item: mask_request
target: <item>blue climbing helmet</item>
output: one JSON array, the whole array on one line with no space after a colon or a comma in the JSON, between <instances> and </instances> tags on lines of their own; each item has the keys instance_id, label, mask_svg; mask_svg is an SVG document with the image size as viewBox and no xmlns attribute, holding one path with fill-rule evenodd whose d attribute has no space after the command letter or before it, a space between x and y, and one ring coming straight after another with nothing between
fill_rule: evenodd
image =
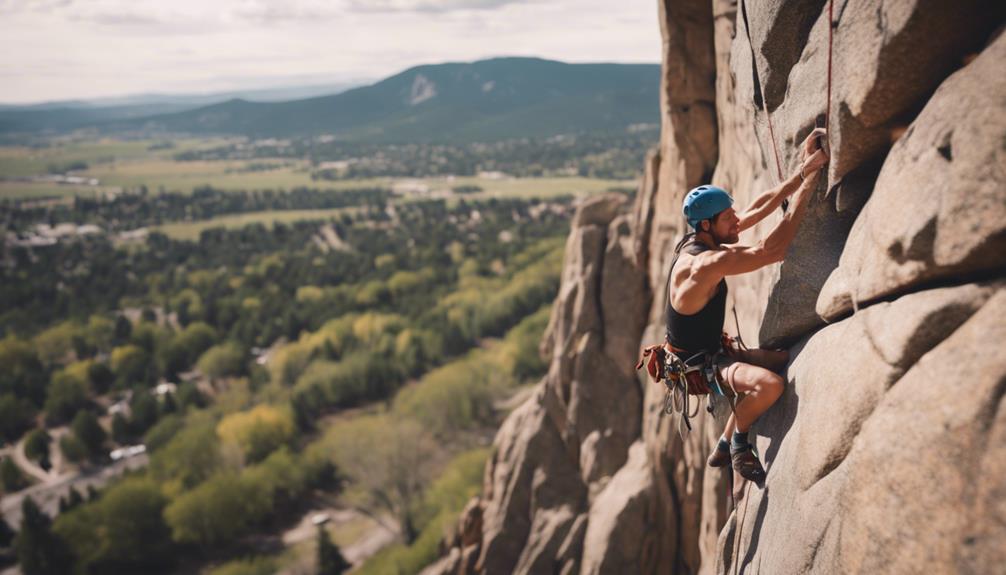
<instances>
[{"instance_id":1,"label":"blue climbing helmet","mask_svg":"<svg viewBox=\"0 0 1006 575\"><path fill-rule=\"evenodd\" d=\"M710 218L732 206L734 200L724 189L711 185L702 185L691 190L684 199L682 210L688 222L695 230L699 229L700 222Z\"/></svg>"}]
</instances>

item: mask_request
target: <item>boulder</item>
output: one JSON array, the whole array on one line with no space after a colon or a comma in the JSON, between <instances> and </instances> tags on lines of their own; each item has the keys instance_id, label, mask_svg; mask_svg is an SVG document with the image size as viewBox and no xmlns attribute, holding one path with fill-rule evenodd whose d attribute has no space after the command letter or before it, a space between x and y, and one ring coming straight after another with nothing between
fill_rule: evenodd
<instances>
[{"instance_id":1,"label":"boulder","mask_svg":"<svg viewBox=\"0 0 1006 575\"><path fill-rule=\"evenodd\" d=\"M768 472L764 490L750 484L735 513L736 528L720 540L718 572L725 573L748 569L766 573L857 572L889 571L884 569L851 569L838 563L845 555L838 545L844 536L846 498L877 479L850 478L855 452L862 447L867 426L879 419L904 424L914 417L902 416L895 418L883 408L891 389L903 384L921 359L935 357L945 362L949 356L941 351L943 339L954 338L979 316L988 317L993 300L1004 295L1001 283L929 290L904 296L893 302L873 306L856 315L818 331L794 347L784 396L753 426L758 450ZM893 469L880 463L870 471L897 483L913 474L924 475L938 472L941 464L934 459L923 465ZM957 378L931 370L927 380L913 384L912 389L924 394L923 387L948 395L948 385ZM885 449L903 450L905 434L892 432L885 438L877 436L870 439Z\"/></svg>"},{"instance_id":2,"label":"boulder","mask_svg":"<svg viewBox=\"0 0 1006 575\"><path fill-rule=\"evenodd\" d=\"M872 196L854 224L838 265L823 288L816 306L819 314L832 320L876 299L904 293L932 281L949 281L1002 270L1006 263L1006 153L1001 143L1006 139L1006 75L1001 74L1001 65L1006 57L1006 35L1001 35L976 60L946 80L886 158Z\"/></svg>"},{"instance_id":3,"label":"boulder","mask_svg":"<svg viewBox=\"0 0 1006 575\"><path fill-rule=\"evenodd\" d=\"M599 495L591 507L584 539L580 573L585 575L607 573L649 573L654 572L658 542L652 516L654 491L652 471L643 442L637 442L630 448L628 460Z\"/></svg>"},{"instance_id":4,"label":"boulder","mask_svg":"<svg viewBox=\"0 0 1006 575\"><path fill-rule=\"evenodd\" d=\"M1003 397L1006 386L1006 353L1001 345L988 346L988 342L1006 339L1006 291L999 291L965 324L931 352L925 355L887 394L861 432L848 459L848 479L838 520L839 572L962 573L992 573L1002 568L1006 506L995 496L1003 493L1003 475L985 475L1004 469L1003 446L994 442L1006 432Z\"/></svg>"},{"instance_id":5,"label":"boulder","mask_svg":"<svg viewBox=\"0 0 1006 575\"><path fill-rule=\"evenodd\" d=\"M511 574L535 565L554 554L572 523L569 510L583 508L585 501L586 489L580 479L576 462L569 459L565 445L543 405L543 395L548 392L543 389L511 414L497 433L493 456L488 464L483 495L484 504L481 554L476 565L479 572L490 574ZM535 543L529 546L527 541L533 534Z\"/></svg>"}]
</instances>

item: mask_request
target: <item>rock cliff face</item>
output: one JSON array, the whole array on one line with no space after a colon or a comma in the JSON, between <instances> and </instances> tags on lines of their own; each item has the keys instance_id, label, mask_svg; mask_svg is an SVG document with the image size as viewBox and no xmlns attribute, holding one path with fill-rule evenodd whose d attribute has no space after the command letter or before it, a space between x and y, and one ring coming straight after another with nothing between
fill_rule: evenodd
<instances>
[{"instance_id":1,"label":"rock cliff face","mask_svg":"<svg viewBox=\"0 0 1006 575\"><path fill-rule=\"evenodd\" d=\"M542 347L552 363L535 396L510 415L498 434L482 494L469 504L441 560L426 573L994 573L1006 560L1006 346L1006 97L1004 7L995 1L834 0L831 106L827 97L829 5L823 0L663 0L658 4L663 42L662 142L648 159L634 207L619 196L594 197L580 208L567 244L562 285ZM797 168L799 143L828 109L832 162L784 264L728 280L745 341L790 349L786 393L752 428L769 475L763 489L748 484L734 509L724 473L703 466L723 424L701 411L693 433L682 442L671 419L661 415L663 391L631 371L640 344L662 340L666 277L672 246L685 230L679 207L685 191L707 180L731 190L741 208ZM741 240L756 241L779 220L774 214Z\"/></svg>"}]
</instances>

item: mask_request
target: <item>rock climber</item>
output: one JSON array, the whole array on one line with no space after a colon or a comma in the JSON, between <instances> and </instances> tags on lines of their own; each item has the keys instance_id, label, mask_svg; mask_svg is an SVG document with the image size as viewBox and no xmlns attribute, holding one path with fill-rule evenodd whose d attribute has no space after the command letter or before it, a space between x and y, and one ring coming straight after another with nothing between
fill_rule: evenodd
<instances>
[{"instance_id":1,"label":"rock climber","mask_svg":"<svg viewBox=\"0 0 1006 575\"><path fill-rule=\"evenodd\" d=\"M753 422L775 402L783 392L784 380L777 372L784 368L788 360L788 352L763 349L740 350L734 347L724 348L723 336L727 291L726 277L750 272L783 260L805 214L808 202L816 187L820 169L828 163L828 155L818 143L825 135L824 128L817 128L803 141L800 170L776 187L762 194L741 214L734 212L732 197L723 189L710 185L699 186L688 193L683 202L683 212L694 232L685 236L677 246L669 274L665 350L674 354L689 366L704 364L711 367L707 372L727 384L739 398L720 438L707 463L714 468L729 465L744 478L760 484L764 480L765 471L748 439L748 432ZM739 244L739 234L764 219L791 196L793 205L767 236L752 245Z\"/></svg>"}]
</instances>

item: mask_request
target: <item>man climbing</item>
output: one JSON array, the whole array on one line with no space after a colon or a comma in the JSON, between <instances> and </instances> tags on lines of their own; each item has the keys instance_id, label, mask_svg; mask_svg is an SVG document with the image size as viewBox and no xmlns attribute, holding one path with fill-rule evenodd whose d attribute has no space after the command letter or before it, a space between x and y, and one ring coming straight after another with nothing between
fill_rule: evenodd
<instances>
[{"instance_id":1,"label":"man climbing","mask_svg":"<svg viewBox=\"0 0 1006 575\"><path fill-rule=\"evenodd\" d=\"M717 446L708 459L708 465L718 468L729 464L744 478L760 483L766 474L747 438L751 424L776 401L783 392L784 380L777 374L788 362L788 352L762 349L745 350L723 349L722 336L726 307L727 285L724 277L748 273L783 259L805 214L809 199L816 187L819 171L829 161L826 152L818 147L818 138L824 138L825 130L817 127L803 143L801 169L775 188L760 195L746 211L738 215L732 207L733 199L725 190L711 185L699 186L688 193L683 204L684 215L694 230L678 244L669 274L665 350L679 359L689 368L704 365L741 398L736 404ZM750 228L770 214L792 195L793 205L769 234L754 245L738 245L739 233Z\"/></svg>"}]
</instances>

